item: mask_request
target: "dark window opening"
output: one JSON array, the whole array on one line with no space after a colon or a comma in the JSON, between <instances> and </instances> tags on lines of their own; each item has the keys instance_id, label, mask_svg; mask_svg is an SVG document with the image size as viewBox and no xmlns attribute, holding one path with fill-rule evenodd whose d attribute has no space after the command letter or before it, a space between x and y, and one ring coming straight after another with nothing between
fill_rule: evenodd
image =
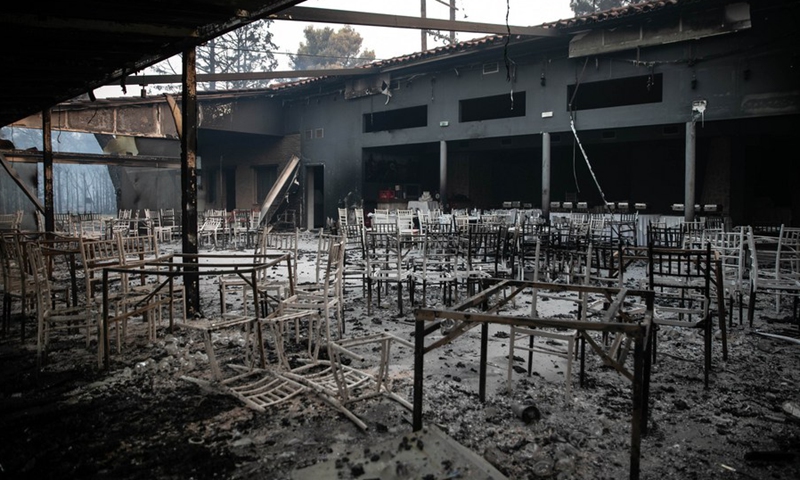
<instances>
[{"instance_id":1,"label":"dark window opening","mask_svg":"<svg viewBox=\"0 0 800 480\"><path fill-rule=\"evenodd\" d=\"M568 85L567 100L567 110L583 110L662 102L663 74L657 74L610 80Z\"/></svg>"},{"instance_id":2,"label":"dark window opening","mask_svg":"<svg viewBox=\"0 0 800 480\"><path fill-rule=\"evenodd\" d=\"M405 108L382 112L367 113L363 115L365 133L421 127L427 126L427 106L421 106Z\"/></svg>"},{"instance_id":3,"label":"dark window opening","mask_svg":"<svg viewBox=\"0 0 800 480\"><path fill-rule=\"evenodd\" d=\"M218 195L219 169L213 168L208 170L207 183L207 201L212 204L216 202Z\"/></svg>"},{"instance_id":4,"label":"dark window opening","mask_svg":"<svg viewBox=\"0 0 800 480\"><path fill-rule=\"evenodd\" d=\"M526 99L525 92L521 91L513 94L505 94L493 96L462 100L459 102L460 112L460 122L466 122L518 117L524 117L526 113Z\"/></svg>"}]
</instances>

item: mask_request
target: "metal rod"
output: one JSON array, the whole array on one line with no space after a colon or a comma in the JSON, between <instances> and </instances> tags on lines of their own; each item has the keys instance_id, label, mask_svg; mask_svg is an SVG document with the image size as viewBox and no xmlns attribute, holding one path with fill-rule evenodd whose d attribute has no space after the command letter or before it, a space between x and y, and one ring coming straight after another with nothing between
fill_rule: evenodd
<instances>
[{"instance_id":1,"label":"metal rod","mask_svg":"<svg viewBox=\"0 0 800 480\"><path fill-rule=\"evenodd\" d=\"M642 344L643 340L639 335L634 339L634 365L633 388L633 405L631 429L630 475L630 480L638 480L640 472L641 441L643 410L642 406L643 392L643 369L644 371L643 359L644 349Z\"/></svg>"},{"instance_id":2,"label":"metal rod","mask_svg":"<svg viewBox=\"0 0 800 480\"><path fill-rule=\"evenodd\" d=\"M485 403L486 399L486 385L487 363L488 336L489 324L484 322L481 326L481 345L479 373L479 398L482 403Z\"/></svg>"},{"instance_id":3,"label":"metal rod","mask_svg":"<svg viewBox=\"0 0 800 480\"><path fill-rule=\"evenodd\" d=\"M423 390L424 338L425 334L424 321L416 317L415 322L415 337L413 395L413 414L412 425L413 431L418 431L422 429Z\"/></svg>"}]
</instances>

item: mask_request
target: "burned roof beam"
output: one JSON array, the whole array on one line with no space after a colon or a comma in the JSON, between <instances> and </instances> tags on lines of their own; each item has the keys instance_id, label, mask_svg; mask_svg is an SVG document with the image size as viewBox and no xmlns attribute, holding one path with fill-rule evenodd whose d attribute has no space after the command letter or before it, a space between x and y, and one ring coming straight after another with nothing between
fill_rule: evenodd
<instances>
[{"instance_id":1,"label":"burned roof beam","mask_svg":"<svg viewBox=\"0 0 800 480\"><path fill-rule=\"evenodd\" d=\"M354 76L375 74L380 70L376 68L361 68L300 70L230 73L208 74L197 74L198 83L216 81L262 80L267 79L294 78L319 77L328 76ZM181 75L134 75L126 78L126 83L133 85L147 85L177 83L181 83Z\"/></svg>"},{"instance_id":2,"label":"burned roof beam","mask_svg":"<svg viewBox=\"0 0 800 480\"><path fill-rule=\"evenodd\" d=\"M99 165L109 165L129 167L174 168L180 168L180 157L149 156L139 155L134 156L125 155L94 154L59 152L53 152L53 159L55 163L72 164ZM42 151L7 150L0 151L9 162L30 163L37 163L42 161Z\"/></svg>"},{"instance_id":3,"label":"burned roof beam","mask_svg":"<svg viewBox=\"0 0 800 480\"><path fill-rule=\"evenodd\" d=\"M527 26L508 26L504 25L403 16L315 8L303 7L292 7L270 15L270 19L343 24L415 29L452 31L506 35L510 33L514 35L542 36L547 37L559 36L559 32L555 29L538 26L534 27Z\"/></svg>"}]
</instances>

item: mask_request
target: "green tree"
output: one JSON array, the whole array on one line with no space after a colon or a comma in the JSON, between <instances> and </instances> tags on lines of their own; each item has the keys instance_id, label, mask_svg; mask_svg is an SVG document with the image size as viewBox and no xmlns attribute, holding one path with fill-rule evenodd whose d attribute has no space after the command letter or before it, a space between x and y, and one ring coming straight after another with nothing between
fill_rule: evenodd
<instances>
[{"instance_id":1,"label":"green tree","mask_svg":"<svg viewBox=\"0 0 800 480\"><path fill-rule=\"evenodd\" d=\"M635 3L640 3L646 0L570 0L570 7L577 17L578 16L589 14L596 12L629 5Z\"/></svg>"},{"instance_id":2,"label":"green tree","mask_svg":"<svg viewBox=\"0 0 800 480\"><path fill-rule=\"evenodd\" d=\"M258 72L274 70L278 64L272 52L279 48L272 42L272 35L269 30L270 20L261 20L240 27L224 35L215 38L197 48L196 70L198 74ZM266 87L270 80L238 80L227 82L206 82L198 83L198 89L211 91L219 89L223 90L236 89L259 88ZM152 71L157 74L178 74L181 70L180 56L161 62L153 66Z\"/></svg>"},{"instance_id":3,"label":"green tree","mask_svg":"<svg viewBox=\"0 0 800 480\"><path fill-rule=\"evenodd\" d=\"M345 26L336 31L329 27L318 29L308 25L304 30L305 42L301 42L295 55L291 56L291 61L295 70L346 68L351 68L366 64L375 59L375 52L371 50L361 50L363 40L360 34L350 26Z\"/></svg>"}]
</instances>

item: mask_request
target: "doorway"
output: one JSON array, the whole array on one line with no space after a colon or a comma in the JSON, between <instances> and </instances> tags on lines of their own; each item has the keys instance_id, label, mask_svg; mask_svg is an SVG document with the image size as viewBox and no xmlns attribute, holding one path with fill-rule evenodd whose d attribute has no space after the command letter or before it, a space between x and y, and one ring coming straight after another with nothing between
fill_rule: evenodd
<instances>
[{"instance_id":1,"label":"doorway","mask_svg":"<svg viewBox=\"0 0 800 480\"><path fill-rule=\"evenodd\" d=\"M325 223L324 194L324 165L310 165L306 167L305 176L306 180L305 191L305 202L307 209L306 225L310 229L324 227Z\"/></svg>"},{"instance_id":2,"label":"doorway","mask_svg":"<svg viewBox=\"0 0 800 480\"><path fill-rule=\"evenodd\" d=\"M223 171L223 179L225 187L224 191L225 193L225 203L224 203L226 210L230 211L236 208L236 168L225 168Z\"/></svg>"}]
</instances>

